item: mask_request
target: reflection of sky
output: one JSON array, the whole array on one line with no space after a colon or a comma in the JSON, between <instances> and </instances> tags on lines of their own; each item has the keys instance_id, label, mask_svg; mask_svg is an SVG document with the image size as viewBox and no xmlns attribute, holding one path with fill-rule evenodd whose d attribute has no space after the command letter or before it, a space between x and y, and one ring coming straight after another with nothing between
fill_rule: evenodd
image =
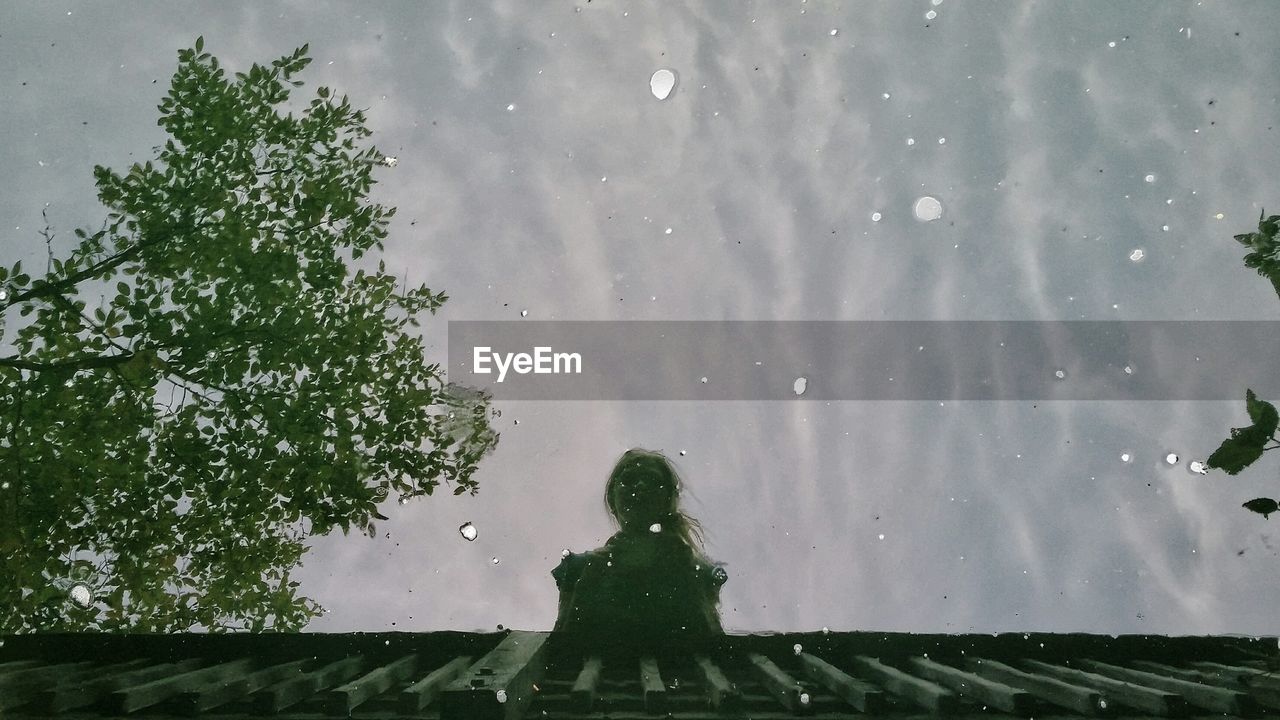
<instances>
[{"instance_id":1,"label":"reflection of sky","mask_svg":"<svg viewBox=\"0 0 1280 720\"><path fill-rule=\"evenodd\" d=\"M423 323L440 360L446 319L466 319L648 319L1280 319L1280 306L1267 282L1243 268L1233 234L1253 229L1260 207L1280 204L1275 40L1280 7L1266 2L1078 4L783 3L662 5L586 0L554 5L441 3L370 14L342 4L154 6L146 13L90 4L7 3L0 7L0 218L4 263L43 266L40 213L46 202L65 254L71 227L99 222L89 171L95 162L120 169L161 140L154 113L179 49L203 33L208 49L237 69L310 43L315 62L303 79L337 88L367 108L378 146L401 161L381 174L376 199L400 207L386 253L387 266L452 297L440 317ZM675 454L693 495L688 508L709 530L711 555L729 564L722 609L730 631L814 629L1273 633L1279 538L1239 503L1275 491L1275 458L1235 479L1160 466L1167 451L1203 458L1243 415L1243 403L809 403L510 403L502 408L500 449L484 463L479 497L442 496L387 509L389 538L321 538L307 561L303 588L332 611L312 629L550 628L557 601L550 573L562 547L593 548L612 531L602 511L603 480L618 453L635 444ZM675 70L678 86L663 103L649 95L649 75L661 66ZM924 193L943 200L942 220L921 225L909 213ZM470 519L480 530L476 542L461 540L456 527Z\"/></svg>"}]
</instances>

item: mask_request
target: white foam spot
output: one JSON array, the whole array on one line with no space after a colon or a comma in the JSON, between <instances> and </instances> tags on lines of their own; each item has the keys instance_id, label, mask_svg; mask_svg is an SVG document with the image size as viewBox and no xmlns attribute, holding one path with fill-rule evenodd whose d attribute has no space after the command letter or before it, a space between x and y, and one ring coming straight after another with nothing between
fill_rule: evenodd
<instances>
[{"instance_id":1,"label":"white foam spot","mask_svg":"<svg viewBox=\"0 0 1280 720\"><path fill-rule=\"evenodd\" d=\"M69 597L71 601L79 607L86 608L92 604L93 600L92 594L88 587L83 584L76 584L69 589Z\"/></svg>"},{"instance_id":2,"label":"white foam spot","mask_svg":"<svg viewBox=\"0 0 1280 720\"><path fill-rule=\"evenodd\" d=\"M656 71L652 74L650 81L650 89L655 98L661 101L667 99L674 89L676 82L676 76L671 70L663 68Z\"/></svg>"},{"instance_id":3,"label":"white foam spot","mask_svg":"<svg viewBox=\"0 0 1280 720\"><path fill-rule=\"evenodd\" d=\"M913 211L916 219L925 222L933 221L939 219L942 214L942 205L937 199L930 196L923 196L916 201L913 207Z\"/></svg>"}]
</instances>

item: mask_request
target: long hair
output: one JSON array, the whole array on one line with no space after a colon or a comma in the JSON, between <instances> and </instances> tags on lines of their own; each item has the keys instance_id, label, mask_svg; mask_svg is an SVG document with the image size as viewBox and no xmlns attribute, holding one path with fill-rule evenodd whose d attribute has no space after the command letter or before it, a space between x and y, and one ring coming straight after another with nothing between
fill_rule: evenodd
<instances>
[{"instance_id":1,"label":"long hair","mask_svg":"<svg viewBox=\"0 0 1280 720\"><path fill-rule=\"evenodd\" d=\"M605 506L615 523L621 528L622 522L619 509L614 505L614 489L627 472L640 469L651 473L660 479L669 502L661 532L675 535L698 556L703 556L704 532L698 521L684 513L679 506L679 499L683 484L670 459L661 453L640 448L633 448L624 452L615 465L606 484L604 498Z\"/></svg>"}]
</instances>

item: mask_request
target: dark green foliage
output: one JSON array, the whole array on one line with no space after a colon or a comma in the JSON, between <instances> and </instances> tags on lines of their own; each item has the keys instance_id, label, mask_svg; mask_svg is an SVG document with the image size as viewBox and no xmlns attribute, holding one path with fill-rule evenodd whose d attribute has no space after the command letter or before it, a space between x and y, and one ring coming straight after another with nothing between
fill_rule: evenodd
<instances>
[{"instance_id":1,"label":"dark green foliage","mask_svg":"<svg viewBox=\"0 0 1280 720\"><path fill-rule=\"evenodd\" d=\"M1244 257L1244 262L1247 267L1256 269L1259 274L1269 279L1280 296L1280 240L1277 236L1280 231L1280 215L1265 217L1265 209L1260 215L1258 232L1236 235L1235 239L1252 251Z\"/></svg>"},{"instance_id":2,"label":"dark green foliage","mask_svg":"<svg viewBox=\"0 0 1280 720\"><path fill-rule=\"evenodd\" d=\"M456 494L476 490L475 464L498 440L487 422L487 396L448 387L439 366L425 363L422 340L404 331L423 310L434 314L447 297L424 286L398 291L396 277L347 265L382 246L394 209L367 200L382 154L361 142L370 135L363 113L322 87L300 111L283 111L308 61L306 45L287 57L229 76L200 41L183 52L157 122L170 136L151 161L133 165L124 175L99 166L93 171L107 220L97 232L76 231L80 245L37 280L19 266L0 268L0 308L15 304L29 321L9 339L17 352L0 363L0 632L96 629L172 631L194 628L298 629L321 610L289 577L307 549L307 536L353 527L372 536L377 504L393 492L403 498L430 494L444 479ZM86 608L67 601L71 584L84 584L94 596ZM97 308L76 297L91 282L90 296L107 293Z\"/></svg>"},{"instance_id":3,"label":"dark green foliage","mask_svg":"<svg viewBox=\"0 0 1280 720\"><path fill-rule=\"evenodd\" d=\"M1246 403L1248 412L1253 424L1244 428L1231 428L1230 436L1208 459L1206 464L1210 468L1222 469L1231 475L1235 475L1262 456L1267 443L1271 440L1280 422L1280 418L1274 405L1258 399L1252 390L1247 390Z\"/></svg>"},{"instance_id":4,"label":"dark green foliage","mask_svg":"<svg viewBox=\"0 0 1280 720\"><path fill-rule=\"evenodd\" d=\"M1246 502L1242 506L1252 511L1263 515L1264 519L1269 518L1269 514L1277 511L1280 507L1274 499L1266 498L1256 498Z\"/></svg>"}]
</instances>

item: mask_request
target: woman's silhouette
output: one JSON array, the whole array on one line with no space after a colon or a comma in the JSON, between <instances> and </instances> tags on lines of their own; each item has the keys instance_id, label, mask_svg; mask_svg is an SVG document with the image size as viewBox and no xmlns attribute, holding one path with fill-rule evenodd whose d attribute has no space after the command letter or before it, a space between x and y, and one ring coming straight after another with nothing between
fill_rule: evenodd
<instances>
[{"instance_id":1,"label":"woman's silhouette","mask_svg":"<svg viewBox=\"0 0 1280 720\"><path fill-rule=\"evenodd\" d=\"M704 639L724 633L717 610L720 587L728 577L723 568L710 562L702 551L702 527L678 508L681 482L669 460L663 454L636 448L623 453L610 475L605 490L605 505L621 529L601 547L588 552L567 554L552 572L561 593L555 629L595 637L604 636L617 641Z\"/></svg>"}]
</instances>

